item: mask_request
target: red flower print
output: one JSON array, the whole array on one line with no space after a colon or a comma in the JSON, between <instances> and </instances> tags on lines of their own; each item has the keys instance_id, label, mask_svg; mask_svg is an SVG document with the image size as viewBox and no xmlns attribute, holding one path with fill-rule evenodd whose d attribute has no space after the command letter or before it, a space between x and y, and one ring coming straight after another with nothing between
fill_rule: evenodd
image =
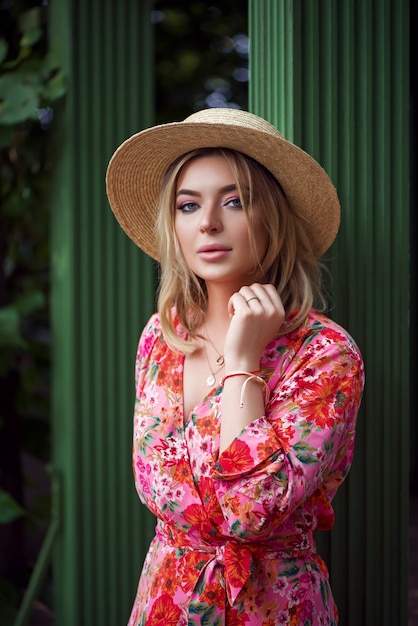
<instances>
[{"instance_id":1,"label":"red flower print","mask_svg":"<svg viewBox=\"0 0 418 626\"><path fill-rule=\"evenodd\" d=\"M186 484L192 487L194 486L193 479L190 468L190 464L184 459L177 462L175 466L173 466L172 477L174 480L184 485Z\"/></svg>"},{"instance_id":2,"label":"red flower print","mask_svg":"<svg viewBox=\"0 0 418 626\"><path fill-rule=\"evenodd\" d=\"M338 389L337 378L323 374L316 381L306 385L303 393L305 397L301 407L301 412L307 422L314 422L319 428L323 429L327 427L332 428L335 421L335 416L333 410L333 405L332 401L334 397L336 389Z\"/></svg>"},{"instance_id":3,"label":"red flower print","mask_svg":"<svg viewBox=\"0 0 418 626\"><path fill-rule=\"evenodd\" d=\"M231 515L237 516L239 515L243 505L239 496L236 496L229 498L225 506L226 506Z\"/></svg>"},{"instance_id":4,"label":"red flower print","mask_svg":"<svg viewBox=\"0 0 418 626\"><path fill-rule=\"evenodd\" d=\"M162 594L154 603L150 614L147 620L147 626L177 626L179 622L179 618L181 617L181 609L176 605L174 603L171 597L167 594Z\"/></svg>"},{"instance_id":5,"label":"red flower print","mask_svg":"<svg viewBox=\"0 0 418 626\"><path fill-rule=\"evenodd\" d=\"M185 509L184 513L184 517L185 521L191 524L191 526L199 530L202 535L209 534L213 531L213 527L208 518L204 510L200 505L196 504L192 504Z\"/></svg>"},{"instance_id":6,"label":"red flower print","mask_svg":"<svg viewBox=\"0 0 418 626\"><path fill-rule=\"evenodd\" d=\"M175 371L178 364L178 357L175 353L168 349L166 344L161 342L155 346L153 353L153 360L158 367L157 380L157 384L160 386L173 386L174 389L178 387L172 384L177 381L177 379Z\"/></svg>"},{"instance_id":7,"label":"red flower print","mask_svg":"<svg viewBox=\"0 0 418 626\"><path fill-rule=\"evenodd\" d=\"M324 327L321 331L321 337L325 337L330 340L330 343L334 343L338 344L341 340L341 333L337 330L330 327Z\"/></svg>"},{"instance_id":8,"label":"red flower print","mask_svg":"<svg viewBox=\"0 0 418 626\"><path fill-rule=\"evenodd\" d=\"M225 595L224 589L220 586L217 581L212 583L206 584L202 593L200 597L200 602L207 604L208 606L212 605L216 605L218 607L223 603Z\"/></svg>"},{"instance_id":9,"label":"red flower print","mask_svg":"<svg viewBox=\"0 0 418 626\"><path fill-rule=\"evenodd\" d=\"M189 551L186 556L186 562L179 572L178 582L182 589L187 593L191 592L194 588L200 575L200 571L210 557L201 553Z\"/></svg>"},{"instance_id":10,"label":"red flower print","mask_svg":"<svg viewBox=\"0 0 418 626\"><path fill-rule=\"evenodd\" d=\"M206 516L204 511L200 505L196 504L189 505L184 511L184 519L193 526L198 527L206 520Z\"/></svg>"},{"instance_id":11,"label":"red flower print","mask_svg":"<svg viewBox=\"0 0 418 626\"><path fill-rule=\"evenodd\" d=\"M212 417L208 415L196 420L196 427L199 433L202 437L209 436L213 436L215 428Z\"/></svg>"},{"instance_id":12,"label":"red flower print","mask_svg":"<svg viewBox=\"0 0 418 626\"><path fill-rule=\"evenodd\" d=\"M217 524L222 524L224 519L220 505L214 490L213 479L206 477L202 477L199 481L198 488L203 504L208 516Z\"/></svg>"},{"instance_id":13,"label":"red flower print","mask_svg":"<svg viewBox=\"0 0 418 626\"><path fill-rule=\"evenodd\" d=\"M165 557L165 558L161 565L161 570L163 570L168 573L172 574L175 569L176 565L176 561L175 560L172 556L169 555Z\"/></svg>"},{"instance_id":14,"label":"red flower print","mask_svg":"<svg viewBox=\"0 0 418 626\"><path fill-rule=\"evenodd\" d=\"M274 427L277 433L277 436L272 436L267 440L260 442L257 446L257 451L260 457L269 457L278 450L278 438L279 440L281 449L286 453L291 447L290 441L294 438L295 430L292 425L284 425L284 423L277 419L277 425L275 422Z\"/></svg>"},{"instance_id":15,"label":"red flower print","mask_svg":"<svg viewBox=\"0 0 418 626\"><path fill-rule=\"evenodd\" d=\"M229 584L233 587L238 588L242 587L246 582L249 576L252 563L252 556L250 550L233 542L227 542L224 553L225 571L227 574Z\"/></svg>"},{"instance_id":16,"label":"red flower print","mask_svg":"<svg viewBox=\"0 0 418 626\"><path fill-rule=\"evenodd\" d=\"M180 440L170 437L165 440L160 439L160 443L155 445L154 448L157 452L158 451L163 461L166 466L170 466L175 465L181 461L185 459L186 453L185 448Z\"/></svg>"},{"instance_id":17,"label":"red flower print","mask_svg":"<svg viewBox=\"0 0 418 626\"><path fill-rule=\"evenodd\" d=\"M218 464L224 473L241 473L250 470L253 466L253 460L251 455L249 446L242 441L235 439L225 451L223 451L219 458Z\"/></svg>"},{"instance_id":18,"label":"red flower print","mask_svg":"<svg viewBox=\"0 0 418 626\"><path fill-rule=\"evenodd\" d=\"M162 588L163 592L169 594L169 595L173 595L173 593L176 589L175 579L174 581L172 574L168 574L168 575L165 579L164 577L162 584Z\"/></svg>"},{"instance_id":19,"label":"red flower print","mask_svg":"<svg viewBox=\"0 0 418 626\"><path fill-rule=\"evenodd\" d=\"M247 618L245 612L239 612L237 608L232 608L228 610L227 611L227 622L228 626L245 626L246 621L247 623Z\"/></svg>"},{"instance_id":20,"label":"red flower print","mask_svg":"<svg viewBox=\"0 0 418 626\"><path fill-rule=\"evenodd\" d=\"M259 456L263 458L267 458L271 456L277 449L278 445L277 437L275 436L274 432L270 432L268 437L262 440L257 446L257 451Z\"/></svg>"}]
</instances>

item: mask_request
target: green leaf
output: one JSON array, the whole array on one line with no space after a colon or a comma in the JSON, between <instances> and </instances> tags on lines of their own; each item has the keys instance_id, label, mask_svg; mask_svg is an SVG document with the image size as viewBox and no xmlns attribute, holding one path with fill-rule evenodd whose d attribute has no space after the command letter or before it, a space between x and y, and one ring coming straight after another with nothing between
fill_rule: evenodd
<instances>
[{"instance_id":1,"label":"green leaf","mask_svg":"<svg viewBox=\"0 0 418 626\"><path fill-rule=\"evenodd\" d=\"M8 126L0 126L0 149L2 149L10 146L12 142L12 129Z\"/></svg>"},{"instance_id":2,"label":"green leaf","mask_svg":"<svg viewBox=\"0 0 418 626\"><path fill-rule=\"evenodd\" d=\"M25 514L25 512L6 491L0 488L0 523L5 524L9 523Z\"/></svg>"},{"instance_id":3,"label":"green leaf","mask_svg":"<svg viewBox=\"0 0 418 626\"><path fill-rule=\"evenodd\" d=\"M0 38L0 64L4 61L7 56L8 50L8 45L6 40L2 38Z\"/></svg>"},{"instance_id":4,"label":"green leaf","mask_svg":"<svg viewBox=\"0 0 418 626\"><path fill-rule=\"evenodd\" d=\"M28 315L33 312L40 309L44 306L45 302L45 297L43 293L38 290L32 290L22 294L14 300L13 304L13 308L15 308L22 317Z\"/></svg>"},{"instance_id":5,"label":"green leaf","mask_svg":"<svg viewBox=\"0 0 418 626\"><path fill-rule=\"evenodd\" d=\"M40 7L35 7L19 14L19 28L22 33L38 28L41 22L41 12Z\"/></svg>"},{"instance_id":6,"label":"green leaf","mask_svg":"<svg viewBox=\"0 0 418 626\"><path fill-rule=\"evenodd\" d=\"M56 100L65 95L67 89L67 85L64 73L60 71L55 74L47 84L44 89L42 94L44 98L50 101Z\"/></svg>"},{"instance_id":7,"label":"green leaf","mask_svg":"<svg viewBox=\"0 0 418 626\"><path fill-rule=\"evenodd\" d=\"M25 343L21 335L20 328L20 316L17 310L12 307L5 307L0 309L0 348L9 347L23 347Z\"/></svg>"},{"instance_id":8,"label":"green leaf","mask_svg":"<svg viewBox=\"0 0 418 626\"><path fill-rule=\"evenodd\" d=\"M41 38L43 34L43 30L40 28L35 28L25 31L21 38L20 43L21 48L27 48L31 47L38 42Z\"/></svg>"},{"instance_id":9,"label":"green leaf","mask_svg":"<svg viewBox=\"0 0 418 626\"><path fill-rule=\"evenodd\" d=\"M34 119L38 116L36 110L39 106L40 90L40 85L38 77L34 73L16 72L11 72L0 76L0 124L11 125L30 119Z\"/></svg>"},{"instance_id":10,"label":"green leaf","mask_svg":"<svg viewBox=\"0 0 418 626\"><path fill-rule=\"evenodd\" d=\"M59 60L58 55L55 51L48 51L42 61L41 65L39 69L42 78L45 82L50 75L60 69L60 64Z\"/></svg>"}]
</instances>

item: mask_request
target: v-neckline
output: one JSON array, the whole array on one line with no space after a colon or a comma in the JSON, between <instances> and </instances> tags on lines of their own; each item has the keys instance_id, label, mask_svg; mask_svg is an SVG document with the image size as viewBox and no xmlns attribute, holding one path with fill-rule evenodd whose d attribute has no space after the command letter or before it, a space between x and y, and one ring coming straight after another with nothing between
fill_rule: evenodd
<instances>
[{"instance_id":1,"label":"v-neckline","mask_svg":"<svg viewBox=\"0 0 418 626\"><path fill-rule=\"evenodd\" d=\"M185 358L185 354L179 354L179 376L180 390L179 388L182 422L184 429L190 423L192 415L197 412L196 410L208 401L218 390L222 383L218 382L208 390L208 392L191 408L190 412L186 415L184 399L185 400L184 388Z\"/></svg>"}]
</instances>

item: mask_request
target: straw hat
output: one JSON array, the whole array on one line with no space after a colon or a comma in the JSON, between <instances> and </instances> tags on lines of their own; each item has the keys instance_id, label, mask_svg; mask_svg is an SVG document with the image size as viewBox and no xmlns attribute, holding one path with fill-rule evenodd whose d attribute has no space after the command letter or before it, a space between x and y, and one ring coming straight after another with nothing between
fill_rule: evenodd
<instances>
[{"instance_id":1,"label":"straw hat","mask_svg":"<svg viewBox=\"0 0 418 626\"><path fill-rule=\"evenodd\" d=\"M163 178L170 164L182 155L197 148L212 147L230 148L248 155L266 167L281 184L290 207L303 217L316 257L322 256L332 243L337 233L340 220L340 205L336 191L329 177L319 164L304 151L285 139L276 128L262 118L242 110L221 108L203 110L193 114L183 121L154 126L130 137L116 150L109 163L106 180L108 198L116 218L129 237L150 256L158 260L158 246L155 228L158 201Z\"/></svg>"}]
</instances>

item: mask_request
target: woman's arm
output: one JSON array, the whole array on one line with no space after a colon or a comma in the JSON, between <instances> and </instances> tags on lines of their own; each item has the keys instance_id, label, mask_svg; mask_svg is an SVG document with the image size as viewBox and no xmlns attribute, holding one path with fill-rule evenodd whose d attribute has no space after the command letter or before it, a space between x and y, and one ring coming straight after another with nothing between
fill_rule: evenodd
<instances>
[{"instance_id":1,"label":"woman's arm","mask_svg":"<svg viewBox=\"0 0 418 626\"><path fill-rule=\"evenodd\" d=\"M229 304L230 324L224 347L225 367L226 377L222 394L220 450L223 451L244 428L256 418L265 414L265 388L255 378L245 382L249 376L238 372L250 373L259 371L261 355L266 346L277 334L284 320L285 314L281 300L274 286L256 283L242 288L231 297ZM245 396L241 393L245 384Z\"/></svg>"},{"instance_id":2,"label":"woman's arm","mask_svg":"<svg viewBox=\"0 0 418 626\"><path fill-rule=\"evenodd\" d=\"M255 412L252 419L219 455L213 476L218 499L231 529L241 537L267 536L277 527L300 505L321 488L321 497L331 497L347 473L351 463L354 446L354 430L363 387L363 366L360 352L345 334L325 326L308 335L293 358L288 375L270 380L271 399L263 416Z\"/></svg>"}]
</instances>

